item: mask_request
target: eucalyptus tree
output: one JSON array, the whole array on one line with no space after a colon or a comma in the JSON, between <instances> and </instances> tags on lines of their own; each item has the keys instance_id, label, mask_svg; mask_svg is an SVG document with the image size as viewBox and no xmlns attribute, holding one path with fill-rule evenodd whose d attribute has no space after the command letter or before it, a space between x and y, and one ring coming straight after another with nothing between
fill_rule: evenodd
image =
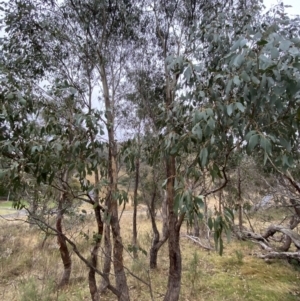
<instances>
[{"instance_id":1,"label":"eucalyptus tree","mask_svg":"<svg viewBox=\"0 0 300 301\"><path fill-rule=\"evenodd\" d=\"M155 70L156 62L152 61L150 56L146 49L141 48L142 55L137 54L141 59L136 68L132 68L130 75L132 86L132 92L127 95L130 107L135 107L135 118L140 124L140 145L130 142L130 147L126 147L125 152L125 160L130 164L126 164L137 172L135 161L138 155L141 167L140 185L142 194L144 201L147 205L151 221L153 234L153 238L150 250L150 268L157 268L157 262L158 252L161 247L167 240L168 236L166 199L161 186L163 179L161 169L164 168L162 159L160 153L160 141L159 136L161 128L161 120L159 116L162 111L160 107L164 99L164 84L163 75L160 70ZM157 226L155 215L157 208L157 203L161 204L163 224L162 235L160 233ZM137 155L136 148L140 149Z\"/></svg>"},{"instance_id":2,"label":"eucalyptus tree","mask_svg":"<svg viewBox=\"0 0 300 301\"><path fill-rule=\"evenodd\" d=\"M80 193L71 188L71 177L75 170L78 171L82 165L82 160L77 160L82 156L87 157L87 153L82 152L79 144L74 143L78 139L84 143L85 131L81 123L74 121L74 102L65 90L65 97L59 97L53 102L33 93L22 96L22 91L8 85L4 82L2 94L2 111L5 125L8 129L9 136L1 144L1 154L9 160L7 168L3 170L9 179L8 183L14 191L20 191L19 195L23 198L28 186L32 184L34 189L41 192L47 192L46 196L57 202L58 206L56 225L57 234L60 251L64 267L64 274L60 284L64 285L68 283L71 271L71 259L62 228L62 222L64 214L73 204L73 198L82 199L85 192ZM31 220L39 224L44 221L34 212L29 211ZM36 102L34 110L29 113L30 109L26 105L26 99ZM77 114L85 117L77 108ZM52 189L44 190L45 185ZM53 193L53 189L60 194ZM18 104L21 98L22 104Z\"/></svg>"},{"instance_id":3,"label":"eucalyptus tree","mask_svg":"<svg viewBox=\"0 0 300 301\"><path fill-rule=\"evenodd\" d=\"M170 146L181 149L190 142L199 150L195 160L200 168L208 166L212 173L221 173L226 181L226 165L229 157L234 149L243 148L250 154L259 150L265 164L268 160L277 171L284 175L297 190L298 185L289 174L288 170L294 167L293 160L298 160L299 112L298 104L299 100L299 18L292 20L284 13L283 7L277 7L274 12L263 15L259 15L260 5L254 0L252 4L233 7L228 4L216 6L209 13L205 12L198 27L193 33L193 40L202 42L196 45L193 59L178 57L170 63L169 67L176 73L179 68L183 74L185 85L189 88L182 98L187 102L190 113L176 120L185 120L182 132L174 138L174 132L169 133L167 140ZM174 113L179 113L182 106L175 104ZM214 164L215 159L223 158L223 164ZM220 232L215 229L215 235L219 236ZM213 224L219 227L220 218L218 222Z\"/></svg>"},{"instance_id":4,"label":"eucalyptus tree","mask_svg":"<svg viewBox=\"0 0 300 301\"><path fill-rule=\"evenodd\" d=\"M22 175L30 173L39 181L55 186L62 192L61 199L64 204L70 196L67 178L71 171L77 171L85 199L95 206L98 225L98 234L93 251L89 282L93 301L99 298L95 280L96 260L103 229L100 201L105 201L113 238L113 260L118 300L130 300L123 262L123 248L118 215L118 198L122 199L118 191L118 145L116 141L116 130L124 96L132 89L126 83L126 72L135 64L129 64L133 52L147 51L146 61L151 59L156 62L147 65L151 75L158 74L161 79L158 95L153 94L153 99L161 103L148 108L148 114L156 115L153 120L158 133L155 142L155 148L147 147L152 157L158 156L164 160L166 199L168 214L169 259L170 263L168 285L165 300L179 300L181 273L180 230L185 217L192 221L203 202L191 189L190 181L202 177L205 184L208 170L213 179L220 177L222 181L215 189L204 192L204 197L223 188L228 183L227 170L228 161L234 150L244 149L250 154L256 151L292 184L299 193L299 187L289 171L298 159L299 117L299 19L290 20L280 6L273 14L261 15L261 3L255 0L243 1L149 1L98 1L94 0L36 1L6 1L6 28L8 37L3 46L4 56L1 60L2 103L1 120L1 155L11 160L10 173L13 185L21 185ZM222 231L227 225L230 215L227 211L208 222L215 229L215 244L223 250ZM104 135L101 123L106 127L108 157L103 157L103 144L98 136ZM91 106L96 93L104 110L103 114ZM95 173L95 187L86 182L85 176L88 171ZM144 91L138 91L139 108L146 108L148 104L143 101ZM98 200L98 189L107 188L106 200ZM51 93L45 91L45 80L49 84ZM102 177L97 176L100 165L103 172ZM89 193L92 188L95 193L94 197ZM107 285L112 288L106 276ZM161 87L165 91L162 98ZM190 163L184 166L184 160Z\"/></svg>"},{"instance_id":5,"label":"eucalyptus tree","mask_svg":"<svg viewBox=\"0 0 300 301\"><path fill-rule=\"evenodd\" d=\"M176 171L176 158L183 152L189 153L192 146L195 150L194 162L186 172L190 173L196 167L202 169L208 167L211 173L223 177L223 182L218 189L224 187L227 182L226 168L230 155L235 148L242 148L246 143L249 154L258 148L263 150L264 161L271 160L275 166L287 168L292 165L292 153L288 150L289 146L296 148L298 131L298 117L297 100L299 95L298 64L299 45L298 38L298 20L291 21L280 9L273 15L260 16L261 4L257 1L221 1L201 6L195 5L191 11L190 17L195 16L194 22L188 37L179 34L186 24L179 18L189 14L176 15L183 11L183 2L171 2L153 4L156 26L157 42L165 62L165 76L166 92L164 110L166 123L164 134L167 178L166 185L169 214L169 252L170 264L168 288L165 300L178 300L180 288L181 270L181 260L179 244L179 232L184 217L188 212L193 198ZM214 226L216 242L223 248L221 234L225 217L219 216L209 225ZM272 148L281 148L281 154L272 159ZM186 89L181 95L175 92L181 86ZM181 73L182 79L177 81Z\"/></svg>"},{"instance_id":6,"label":"eucalyptus tree","mask_svg":"<svg viewBox=\"0 0 300 301\"><path fill-rule=\"evenodd\" d=\"M163 71L165 91L164 102L162 106L161 121L161 130L162 152L164 156L166 171L166 187L168 214L168 230L169 258L170 262L168 283L168 287L165 300L178 300L180 291L181 273L181 257L179 240L181 226L186 214L202 203L199 198L192 196L192 193L185 181L186 177L177 173L177 162L182 153L182 148L186 152L190 152L189 147L190 143L185 142L181 143L179 138L184 136L189 123L188 118L189 106L186 105L188 98L180 97L179 88L182 83L180 79L180 75L183 70L182 65L184 56L194 61L196 47L203 42L193 39L194 32L198 27L197 20L201 19L205 13L212 15L218 5L225 9L226 4L221 1L206 2L169 1L162 2L154 1L149 1L149 5L152 9L152 13L151 18L155 20L154 24L149 30L152 36L152 50L157 61L157 66ZM200 159L202 167L207 164L207 150L203 148ZM188 71L183 74L189 77ZM228 154L224 151L224 158ZM200 137L195 138L198 142Z\"/></svg>"},{"instance_id":7,"label":"eucalyptus tree","mask_svg":"<svg viewBox=\"0 0 300 301\"><path fill-rule=\"evenodd\" d=\"M6 66L15 72L19 82L25 82L29 86L28 95L32 86L40 90L42 81L46 80L51 82L64 83L66 89L76 95L81 108L87 108L88 112L84 117L79 114L74 116L75 120L89 129L85 132L90 140L86 144L87 149L93 150L94 154L88 156L87 161L78 162L70 165L79 172L81 179L85 177L87 165L96 172L99 161L99 155L94 145L98 143L94 137L99 133L97 124L100 120L105 124L108 138L107 148L108 152L107 164L108 190L106 199L114 243L114 264L117 287L121 293L120 299L127 300L129 296L123 264L123 248L118 217L117 164L117 145L115 136L118 102L122 97L124 85L124 68L126 64L126 57L132 47L130 40L132 39L132 23L137 22L135 2L87 1L74 1L61 2L49 1L34 2L30 1L4 3L6 12L6 23L8 35L8 42L6 46ZM99 96L105 110L104 117L96 110L91 110L92 87L96 81L103 97ZM81 141L73 141L77 147L82 146ZM97 247L93 252L93 258L96 258ZM99 220L99 208L97 204L97 214ZM24 93L25 84L20 90ZM91 136L91 129L95 133ZM97 186L95 190L97 196Z\"/></svg>"}]
</instances>

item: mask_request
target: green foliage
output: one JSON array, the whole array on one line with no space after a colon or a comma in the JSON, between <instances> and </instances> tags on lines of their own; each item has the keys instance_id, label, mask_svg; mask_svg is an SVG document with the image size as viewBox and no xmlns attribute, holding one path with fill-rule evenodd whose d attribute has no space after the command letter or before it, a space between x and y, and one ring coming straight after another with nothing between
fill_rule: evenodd
<instances>
[{"instance_id":1,"label":"green foliage","mask_svg":"<svg viewBox=\"0 0 300 301\"><path fill-rule=\"evenodd\" d=\"M147 256L147 251L144 249L138 246L136 246L129 244L127 247L129 252L131 253L135 253L140 252L144 255Z\"/></svg>"},{"instance_id":2,"label":"green foliage","mask_svg":"<svg viewBox=\"0 0 300 301\"><path fill-rule=\"evenodd\" d=\"M21 290L21 294L20 301L30 301L35 300L48 301L52 300L53 296L51 295L54 288L53 282L49 281L46 286L41 289L38 285L37 279L31 278L30 278L22 285Z\"/></svg>"},{"instance_id":3,"label":"green foliage","mask_svg":"<svg viewBox=\"0 0 300 301\"><path fill-rule=\"evenodd\" d=\"M238 264L241 265L244 263L244 261L243 263L244 255L241 251L237 250L236 249L235 253L237 261Z\"/></svg>"},{"instance_id":4,"label":"green foliage","mask_svg":"<svg viewBox=\"0 0 300 301\"><path fill-rule=\"evenodd\" d=\"M195 289L196 289L195 285L200 281L202 274L200 267L199 268L200 263L200 259L198 254L197 251L194 251L192 259L189 261L188 266L188 270L187 277L189 281L190 284L191 282L191 295L195 295L196 293Z\"/></svg>"},{"instance_id":5,"label":"green foliage","mask_svg":"<svg viewBox=\"0 0 300 301\"><path fill-rule=\"evenodd\" d=\"M214 218L215 217L209 217L208 221L208 225L211 230L214 230L214 236L215 248L219 253L221 256L223 253L224 247L222 235L224 231L226 233L228 243L230 241L231 233L231 227L233 223L234 217L233 213L230 209L225 207L224 210L224 215L219 215Z\"/></svg>"}]
</instances>

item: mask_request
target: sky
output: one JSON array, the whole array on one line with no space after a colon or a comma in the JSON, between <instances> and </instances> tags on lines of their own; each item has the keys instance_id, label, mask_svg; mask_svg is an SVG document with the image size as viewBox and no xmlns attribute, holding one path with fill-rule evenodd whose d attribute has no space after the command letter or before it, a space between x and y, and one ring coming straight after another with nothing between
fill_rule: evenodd
<instances>
[{"instance_id":1,"label":"sky","mask_svg":"<svg viewBox=\"0 0 300 301\"><path fill-rule=\"evenodd\" d=\"M300 0L282 0L279 2L283 2L285 6L286 5L291 5L292 7L286 9L286 12L291 15L300 15ZM278 3L278 1L276 0L264 0L264 3L267 9L271 7L273 5Z\"/></svg>"}]
</instances>

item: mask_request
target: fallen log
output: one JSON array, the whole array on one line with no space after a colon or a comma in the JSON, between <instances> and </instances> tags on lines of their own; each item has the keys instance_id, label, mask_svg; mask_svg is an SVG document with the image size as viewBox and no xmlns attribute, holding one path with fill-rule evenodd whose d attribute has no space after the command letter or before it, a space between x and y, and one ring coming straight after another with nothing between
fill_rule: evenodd
<instances>
[{"instance_id":1,"label":"fallen log","mask_svg":"<svg viewBox=\"0 0 300 301\"><path fill-rule=\"evenodd\" d=\"M269 252L275 251L273 249L273 248L268 245L268 244L261 241L257 241L251 240L253 242L259 244L262 248L263 249Z\"/></svg>"},{"instance_id":2,"label":"fallen log","mask_svg":"<svg viewBox=\"0 0 300 301\"><path fill-rule=\"evenodd\" d=\"M257 257L264 259L295 259L299 261L300 261L300 252L277 252L273 251L266 254L257 254Z\"/></svg>"},{"instance_id":3,"label":"fallen log","mask_svg":"<svg viewBox=\"0 0 300 301\"><path fill-rule=\"evenodd\" d=\"M266 231L263 235L251 232L246 230L239 233L239 234L242 239L246 239L250 240L255 243L259 244L263 250L268 252L264 254L256 254L257 257L267 260L274 259L284 259L288 260L295 259L300 263L300 235L290 229L283 226L277 225L271 225ZM290 238L292 242L296 247L298 251L297 252L277 251L270 245L269 239L277 232L281 233Z\"/></svg>"},{"instance_id":4,"label":"fallen log","mask_svg":"<svg viewBox=\"0 0 300 301\"><path fill-rule=\"evenodd\" d=\"M276 225L271 225L267 230L265 234L261 237L265 237L263 238L267 239L271 236L273 236L276 232L280 232L284 234L290 238L298 250L299 248L300 250L300 235L296 233L292 230L282 226Z\"/></svg>"}]
</instances>

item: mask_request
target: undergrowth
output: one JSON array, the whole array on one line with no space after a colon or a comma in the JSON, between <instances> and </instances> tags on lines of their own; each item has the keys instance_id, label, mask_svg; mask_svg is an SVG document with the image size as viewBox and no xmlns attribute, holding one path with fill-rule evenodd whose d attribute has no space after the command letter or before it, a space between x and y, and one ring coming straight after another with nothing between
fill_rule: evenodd
<instances>
[{"instance_id":1,"label":"undergrowth","mask_svg":"<svg viewBox=\"0 0 300 301\"><path fill-rule=\"evenodd\" d=\"M267 263L255 257L256 253L260 252L258 246L250 242L233 241L225 245L224 254L221 258L215 251L206 251L186 238L181 238L182 262L182 283L180 300L211 301L217 300L276 301L291 301L300 300L299 280L300 274L298 263L290 264L284 261L274 261ZM48 236L43 248L41 247L45 236L36 228L20 222L14 223L2 221L0 225L0 300L38 301L50 301L54 300L63 301L90 300L87 278L88 269L71 251L73 263L73 269L69 286L60 290L56 290L62 273L62 266L55 236ZM162 300L166 290L168 275L168 249L166 243L159 252L158 269L153 271L148 268L149 257L152 235L150 223L144 216L139 216L138 235L139 247L148 253L138 252L138 259L133 259L132 254L127 247L131 242L131 214L124 214L122 218L122 233L125 250L124 257L126 268L145 282L151 284L154 300ZM91 237L95 226L89 219L88 223L76 224L68 233L78 244L81 251L88 258L92 239L78 233L81 231ZM134 277L127 273L131 297L131 300L150 300L150 288ZM100 300L116 300L115 296L109 293L102 296ZM102 257L100 253L99 258L100 265L102 262ZM97 278L98 284L101 278Z\"/></svg>"}]
</instances>

